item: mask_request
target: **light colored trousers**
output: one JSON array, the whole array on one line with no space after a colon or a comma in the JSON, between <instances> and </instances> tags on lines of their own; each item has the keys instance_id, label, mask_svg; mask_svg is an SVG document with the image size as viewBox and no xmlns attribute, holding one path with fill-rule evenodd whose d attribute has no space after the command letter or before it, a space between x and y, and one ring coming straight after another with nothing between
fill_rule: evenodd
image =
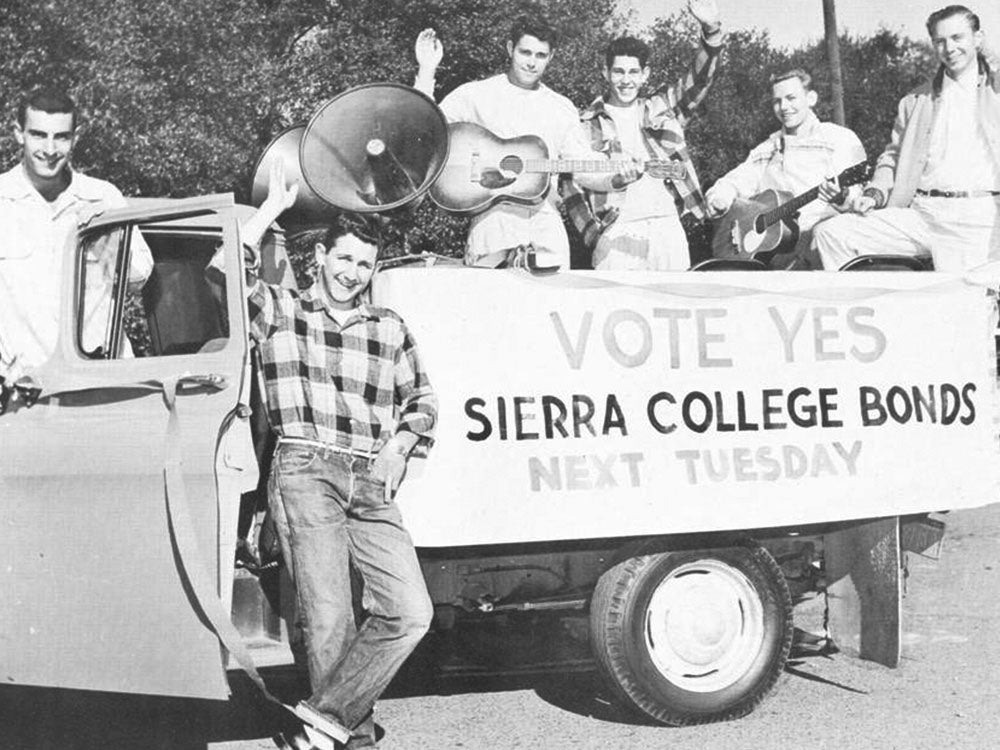
<instances>
[{"instance_id":1,"label":"light colored trousers","mask_svg":"<svg viewBox=\"0 0 1000 750\"><path fill-rule=\"evenodd\" d=\"M814 229L813 247L818 251L825 270L837 270L850 260L860 255L883 254L932 257L935 270L955 272L963 271L1000 257L1000 197L954 198L929 197L917 195L909 208L893 207L872 211L868 215L844 214L820 223Z\"/></svg>"},{"instance_id":2,"label":"light colored trousers","mask_svg":"<svg viewBox=\"0 0 1000 750\"><path fill-rule=\"evenodd\" d=\"M628 221L617 220L601 234L593 254L593 265L596 270L687 270L690 266L690 255L686 236L677 214L666 216Z\"/></svg>"}]
</instances>

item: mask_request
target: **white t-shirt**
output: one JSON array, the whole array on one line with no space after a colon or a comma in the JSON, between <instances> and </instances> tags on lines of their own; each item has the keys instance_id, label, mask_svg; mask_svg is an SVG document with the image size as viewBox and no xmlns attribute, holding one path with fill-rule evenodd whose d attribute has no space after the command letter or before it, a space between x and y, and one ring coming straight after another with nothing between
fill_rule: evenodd
<instances>
[{"instance_id":1,"label":"white t-shirt","mask_svg":"<svg viewBox=\"0 0 1000 750\"><path fill-rule=\"evenodd\" d=\"M592 150L579 126L578 111L570 100L542 84L532 90L513 85L505 73L461 85L444 98L440 106L450 122L472 122L486 128L502 139L534 134L543 140L551 158L592 160L605 160L605 156ZM482 256L529 242L549 250L560 266L569 267L568 239L557 207L557 191L553 183L545 200L536 205L500 203L473 218L468 240L466 260L471 263ZM591 189L608 190L610 174L600 176L587 175L578 181Z\"/></svg>"},{"instance_id":2,"label":"white t-shirt","mask_svg":"<svg viewBox=\"0 0 1000 750\"><path fill-rule=\"evenodd\" d=\"M638 180L628 185L626 189L626 197L622 204L621 212L617 221L624 222L667 216L676 214L676 207L672 196L662 180L644 173ZM620 107L605 103L605 110L614 122L615 130L625 158L634 158L645 162L651 158L642 138L641 127L643 115L643 108L639 106Z\"/></svg>"},{"instance_id":3,"label":"white t-shirt","mask_svg":"<svg viewBox=\"0 0 1000 750\"><path fill-rule=\"evenodd\" d=\"M938 114L932 131L927 163L921 176L920 187L925 190L1000 190L1000 174L990 155L990 151L982 129L982 118L978 116L978 66L971 66L958 80L944 74Z\"/></svg>"}]
</instances>

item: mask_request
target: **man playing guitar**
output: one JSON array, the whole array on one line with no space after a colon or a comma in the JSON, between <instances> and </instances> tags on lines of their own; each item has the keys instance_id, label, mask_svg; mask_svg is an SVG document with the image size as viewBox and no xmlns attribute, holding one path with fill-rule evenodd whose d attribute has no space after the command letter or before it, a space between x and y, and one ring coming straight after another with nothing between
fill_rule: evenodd
<instances>
[{"instance_id":1,"label":"man playing guitar","mask_svg":"<svg viewBox=\"0 0 1000 750\"><path fill-rule=\"evenodd\" d=\"M819 185L819 199L806 204L798 217L798 239L792 248L779 248L770 261L771 268L819 268L820 264L811 248L813 227L819 222L837 214L854 193L860 193L859 186L842 190L827 179L866 159L864 147L853 131L830 122L821 122L813 111L817 98L809 75L800 68L771 76L773 112L783 127L753 149L745 161L718 180L708 191L706 196L712 217L720 217L733 208L738 198L746 199L768 190L797 195ZM741 237L732 237L732 254L749 255L758 249Z\"/></svg>"},{"instance_id":2,"label":"man playing guitar","mask_svg":"<svg viewBox=\"0 0 1000 750\"><path fill-rule=\"evenodd\" d=\"M560 182L568 215L593 255L593 267L603 270L684 270L690 266L688 242L679 217L687 212L700 222L706 216L704 198L685 141L683 128L705 97L715 74L723 42L716 0L689 0L688 9L701 25L701 46L685 73L650 96L639 95L650 74L648 45L630 36L613 40L606 50L603 71L608 90L580 114L593 147L612 156L624 154L636 158L647 158L654 153L657 158L685 165L687 174L681 179L660 179L648 172L621 192L599 193L580 189L579 179L564 179Z\"/></svg>"},{"instance_id":3,"label":"man playing guitar","mask_svg":"<svg viewBox=\"0 0 1000 750\"><path fill-rule=\"evenodd\" d=\"M553 91L541 82L552 56L556 33L540 17L522 16L514 21L506 46L509 62L506 72L478 81L463 84L446 96L440 105L449 121L473 123L486 128L502 139L534 134L543 140L551 157L572 160L603 160L605 156L591 150L579 126L576 108L569 99ZM473 217L467 242L465 260L468 265L487 264L499 253L520 246L533 245L538 255L537 265L569 268L569 243L556 203L556 191L552 189L541 203L500 202ZM424 30L417 39L416 54L419 68L414 87L433 97L435 73L443 55L443 47L432 30ZM579 180L590 189L604 191L621 188L639 177L638 167L626 161L617 172L580 175ZM491 179L488 171L482 179Z\"/></svg>"}]
</instances>

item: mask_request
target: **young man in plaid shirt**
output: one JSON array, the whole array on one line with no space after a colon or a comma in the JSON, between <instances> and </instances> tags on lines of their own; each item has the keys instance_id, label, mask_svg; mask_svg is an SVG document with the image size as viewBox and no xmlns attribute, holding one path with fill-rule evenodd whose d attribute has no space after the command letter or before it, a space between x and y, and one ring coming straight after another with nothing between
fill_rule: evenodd
<instances>
[{"instance_id":1,"label":"young man in plaid shirt","mask_svg":"<svg viewBox=\"0 0 1000 750\"><path fill-rule=\"evenodd\" d=\"M296 586L299 615L304 630L312 695L295 708L307 734L281 738L289 747L375 747L373 704L429 627L433 610L412 542L393 498L412 452L429 448L436 419L437 403L410 332L397 314L361 300L374 272L378 244L361 223L344 217L330 226L314 250L319 273L312 287L301 293L256 281L248 291L249 331L261 354L270 423L279 436L269 488L269 501ZM285 188L281 165L271 170L269 197L242 229L244 240L255 245L271 222L296 200L297 187ZM351 566L363 582L364 621L356 628L351 593Z\"/></svg>"},{"instance_id":2,"label":"young man in plaid shirt","mask_svg":"<svg viewBox=\"0 0 1000 750\"><path fill-rule=\"evenodd\" d=\"M593 256L593 267L602 270L675 270L690 267L688 243L679 217L688 212L699 222L706 218L705 200L685 142L683 127L703 100L715 74L722 45L721 25L715 0L689 0L688 9L701 25L702 37L700 48L686 73L676 83L663 87L649 98L639 95L650 75L648 45L630 36L614 40L606 50L603 74L608 84L607 91L580 114L593 149L621 159L621 154L643 161L652 159L680 161L688 168L685 179L659 180L648 174L613 192L598 192L582 189L569 178L563 178L560 185L567 215Z\"/></svg>"}]
</instances>

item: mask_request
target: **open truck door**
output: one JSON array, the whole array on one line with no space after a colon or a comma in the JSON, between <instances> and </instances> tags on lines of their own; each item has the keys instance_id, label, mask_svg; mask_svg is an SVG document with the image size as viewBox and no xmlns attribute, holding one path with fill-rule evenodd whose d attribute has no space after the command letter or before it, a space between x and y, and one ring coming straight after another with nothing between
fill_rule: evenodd
<instances>
[{"instance_id":1,"label":"open truck door","mask_svg":"<svg viewBox=\"0 0 1000 750\"><path fill-rule=\"evenodd\" d=\"M230 196L215 196L110 212L81 232L76 251L63 269L62 312L57 352L35 375L41 394L32 406L17 400L0 418L0 523L4 533L0 562L0 674L4 683L205 698L225 698L229 695L220 646L194 591L206 587L229 607L239 494L257 480L244 403L247 344L243 287L239 272L215 272L208 264L222 246L227 269L240 269L237 216ZM151 255L153 264L144 285L128 278Z\"/></svg>"}]
</instances>

